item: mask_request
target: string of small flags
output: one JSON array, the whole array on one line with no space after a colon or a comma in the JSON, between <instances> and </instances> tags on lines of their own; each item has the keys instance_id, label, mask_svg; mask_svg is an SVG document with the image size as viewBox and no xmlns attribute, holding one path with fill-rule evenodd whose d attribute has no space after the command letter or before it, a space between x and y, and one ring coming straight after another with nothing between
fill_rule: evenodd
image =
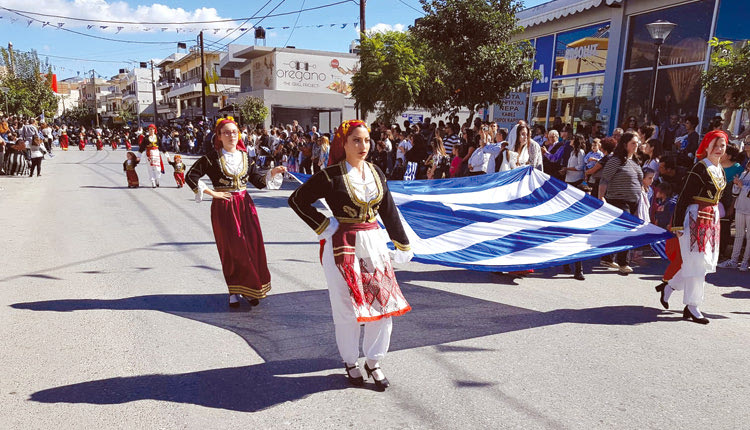
<instances>
[{"instance_id":1,"label":"string of small flags","mask_svg":"<svg viewBox=\"0 0 750 430\"><path fill-rule=\"evenodd\" d=\"M219 34L237 31L243 32L254 31L256 27L238 27L204 28L180 26L180 27L173 26L125 25L104 25L88 24L85 29L98 31L109 30L115 30L116 35L122 31L164 32L173 31L177 33L195 33L201 31L205 33ZM350 26L357 29L359 22L347 22L345 23L337 23L315 24L291 26L272 26L262 27L266 30L284 30L304 28L331 29L344 29ZM26 23L27 28L36 22L41 24L41 28L48 28L61 29L68 23L64 22L55 22L32 19L24 19L22 22ZM13 24L20 20L16 17L8 17L9 21ZM6 17L0 14L0 21Z\"/></svg>"}]
</instances>

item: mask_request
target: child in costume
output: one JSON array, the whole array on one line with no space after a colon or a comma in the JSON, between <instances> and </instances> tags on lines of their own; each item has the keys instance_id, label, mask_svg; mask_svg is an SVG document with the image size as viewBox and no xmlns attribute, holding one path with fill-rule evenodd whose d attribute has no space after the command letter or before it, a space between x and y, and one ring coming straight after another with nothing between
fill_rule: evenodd
<instances>
[{"instance_id":1,"label":"child in costume","mask_svg":"<svg viewBox=\"0 0 750 430\"><path fill-rule=\"evenodd\" d=\"M139 161L137 157L134 153L129 151L126 155L127 159L123 164L123 169L126 173L128 184L128 188L139 188L139 179L137 173L135 169Z\"/></svg>"},{"instance_id":2,"label":"child in costume","mask_svg":"<svg viewBox=\"0 0 750 430\"><path fill-rule=\"evenodd\" d=\"M167 159L169 164L174 168L174 178L177 184L177 188L182 188L185 183L185 172L186 168L185 164L181 161L181 155L177 154L174 157L174 161L170 161L168 154Z\"/></svg>"}]
</instances>

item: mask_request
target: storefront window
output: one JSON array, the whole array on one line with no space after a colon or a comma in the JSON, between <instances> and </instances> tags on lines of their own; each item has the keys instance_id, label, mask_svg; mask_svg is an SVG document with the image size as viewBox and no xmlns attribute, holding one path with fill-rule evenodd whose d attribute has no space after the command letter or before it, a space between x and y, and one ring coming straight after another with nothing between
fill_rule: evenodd
<instances>
[{"instance_id":1,"label":"storefront window","mask_svg":"<svg viewBox=\"0 0 750 430\"><path fill-rule=\"evenodd\" d=\"M599 119L601 99L604 83L604 76L592 76L573 79L567 79L555 80L552 85L552 98L550 110L550 124L558 123L571 124L576 128L582 125L590 125L594 120Z\"/></svg>"},{"instance_id":2,"label":"storefront window","mask_svg":"<svg viewBox=\"0 0 750 430\"><path fill-rule=\"evenodd\" d=\"M625 69L633 69L649 67L653 66L655 51L653 41L645 25L660 20L665 20L677 24L670 34L661 48L660 65L684 64L704 60L713 16L715 2L711 0L705 0L634 16L630 18L627 54Z\"/></svg>"},{"instance_id":3,"label":"storefront window","mask_svg":"<svg viewBox=\"0 0 750 430\"><path fill-rule=\"evenodd\" d=\"M676 114L683 118L688 115L697 115L700 98L700 76L703 66L697 65L693 66L665 68L659 70L656 88L655 109L656 118L666 119L671 114ZM635 117L638 125L643 123L650 105L650 85L653 71L631 72L624 74L620 113L620 126L627 129L626 120L631 117Z\"/></svg>"},{"instance_id":4,"label":"storefront window","mask_svg":"<svg viewBox=\"0 0 750 430\"><path fill-rule=\"evenodd\" d=\"M608 45L610 23L605 23L557 34L555 48L555 76L564 76L588 73L602 72L605 70Z\"/></svg>"},{"instance_id":5,"label":"storefront window","mask_svg":"<svg viewBox=\"0 0 750 430\"><path fill-rule=\"evenodd\" d=\"M546 119L549 97L548 93L542 93L544 94L532 95L531 100L531 109L530 122L535 125L537 124L546 126Z\"/></svg>"}]
</instances>

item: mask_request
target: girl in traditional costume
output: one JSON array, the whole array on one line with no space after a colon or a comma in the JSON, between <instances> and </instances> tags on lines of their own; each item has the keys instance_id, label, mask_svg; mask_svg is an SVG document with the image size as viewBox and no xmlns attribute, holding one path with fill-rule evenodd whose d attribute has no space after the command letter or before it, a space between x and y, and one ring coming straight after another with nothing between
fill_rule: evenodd
<instances>
[{"instance_id":1,"label":"girl in traditional costume","mask_svg":"<svg viewBox=\"0 0 750 430\"><path fill-rule=\"evenodd\" d=\"M723 131L715 130L706 134L696 152L697 162L689 173L676 205L672 221L672 229L677 237L667 241L667 253L670 258L670 264L665 272L662 283L655 288L661 294L660 301L665 308L669 308L668 302L673 290L683 290L683 302L686 306L683 311L683 318L702 324L708 324L709 320L698 310L704 299L705 275L715 271L719 254L719 214L718 203L726 184L725 174L718 161L725 152L729 136Z\"/></svg>"},{"instance_id":2,"label":"girl in traditional costume","mask_svg":"<svg viewBox=\"0 0 750 430\"><path fill-rule=\"evenodd\" d=\"M240 136L238 127L232 117L219 119L214 134L213 147L190 168L186 176L186 183L196 194L196 202L200 202L204 194L212 197L211 216L213 230L222 266L223 274L229 290L229 307L238 307L241 296L248 300L251 305L257 305L260 299L265 298L271 287L262 234L256 209L252 200L246 191L247 183L251 183L258 188L279 189L283 180L283 173L287 170L282 166L278 166L264 174L260 173L259 168L248 156ZM199 178L208 175L213 185L213 190L209 189Z\"/></svg>"},{"instance_id":3,"label":"girl in traditional costume","mask_svg":"<svg viewBox=\"0 0 750 430\"><path fill-rule=\"evenodd\" d=\"M174 155L174 161L169 160L169 155L167 155L168 162L174 169L174 178L177 184L177 188L182 188L185 183L185 172L186 168L185 164L181 161L181 155L177 154L178 155Z\"/></svg>"},{"instance_id":4,"label":"girl in traditional costume","mask_svg":"<svg viewBox=\"0 0 750 430\"><path fill-rule=\"evenodd\" d=\"M139 188L139 179L136 171L136 167L139 161L136 155L132 152L128 151L126 155L127 159L123 164L123 169L126 173L127 180L128 184L128 188Z\"/></svg>"},{"instance_id":5,"label":"girl in traditional costume","mask_svg":"<svg viewBox=\"0 0 750 430\"><path fill-rule=\"evenodd\" d=\"M384 230L379 229L376 219L378 213L396 249L394 260L399 263L407 263L413 255L396 207L387 186L385 175L377 166L365 161L370 148L369 130L363 121L351 120L343 123L337 130L330 150L328 167L316 173L290 196L289 205L319 236L321 248L320 256L328 286L338 348L345 365L348 379L354 385L361 386L365 381L358 365L359 353L360 325L364 325L363 351L366 357L364 369L374 380L377 387L382 390L390 385L379 366L388 351L392 327L392 317L404 314L411 309L396 281ZM319 199L325 199L334 216L329 219L311 205Z\"/></svg>"}]
</instances>

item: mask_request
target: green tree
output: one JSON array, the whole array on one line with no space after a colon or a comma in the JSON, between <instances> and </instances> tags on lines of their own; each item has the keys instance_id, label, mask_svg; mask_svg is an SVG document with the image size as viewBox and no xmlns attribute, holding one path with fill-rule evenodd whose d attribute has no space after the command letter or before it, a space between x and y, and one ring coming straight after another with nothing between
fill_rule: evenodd
<instances>
[{"instance_id":1,"label":"green tree","mask_svg":"<svg viewBox=\"0 0 750 430\"><path fill-rule=\"evenodd\" d=\"M366 113L379 109L378 121L392 122L394 118L412 106L417 105L419 95L427 77L427 69L424 63L424 47L408 32L389 31L389 32L371 34L360 42L360 68L352 78L353 94L361 111L361 117L366 117Z\"/></svg>"},{"instance_id":2,"label":"green tree","mask_svg":"<svg viewBox=\"0 0 750 430\"><path fill-rule=\"evenodd\" d=\"M256 126L264 123L265 120L269 113L269 109L264 103L262 98L249 96L243 99L238 106L242 119L242 123Z\"/></svg>"},{"instance_id":3,"label":"green tree","mask_svg":"<svg viewBox=\"0 0 750 430\"><path fill-rule=\"evenodd\" d=\"M516 13L521 10L523 4L514 0L420 0L426 15L418 20L411 29L417 39L430 48L425 51L429 78L420 94L418 104L437 114L444 113L456 113L462 107L468 108L472 116L480 108L501 103L508 92L537 76L532 67L533 49L528 40L513 41L524 30L517 26Z\"/></svg>"},{"instance_id":4,"label":"green tree","mask_svg":"<svg viewBox=\"0 0 750 430\"><path fill-rule=\"evenodd\" d=\"M0 66L5 67L7 71L0 81L0 85L10 89L7 95L8 99L8 108L9 112L32 116L37 116L44 113L46 117L51 118L57 113L58 100L51 88L52 71L48 68L43 74L41 63L35 51L29 52L14 52L12 59L9 50L0 47Z\"/></svg>"},{"instance_id":5,"label":"green tree","mask_svg":"<svg viewBox=\"0 0 750 430\"><path fill-rule=\"evenodd\" d=\"M750 108L750 42L735 43L728 41L720 41L714 37L709 43L713 48L711 56L711 62L709 70L703 73L701 77L701 84L709 101L715 105L734 109L743 108Z\"/></svg>"},{"instance_id":6,"label":"green tree","mask_svg":"<svg viewBox=\"0 0 750 430\"><path fill-rule=\"evenodd\" d=\"M67 109L63 117L67 122L73 122L78 124L82 124L88 126L94 120L94 116L93 109L89 107L81 106L77 106L70 109Z\"/></svg>"}]
</instances>

